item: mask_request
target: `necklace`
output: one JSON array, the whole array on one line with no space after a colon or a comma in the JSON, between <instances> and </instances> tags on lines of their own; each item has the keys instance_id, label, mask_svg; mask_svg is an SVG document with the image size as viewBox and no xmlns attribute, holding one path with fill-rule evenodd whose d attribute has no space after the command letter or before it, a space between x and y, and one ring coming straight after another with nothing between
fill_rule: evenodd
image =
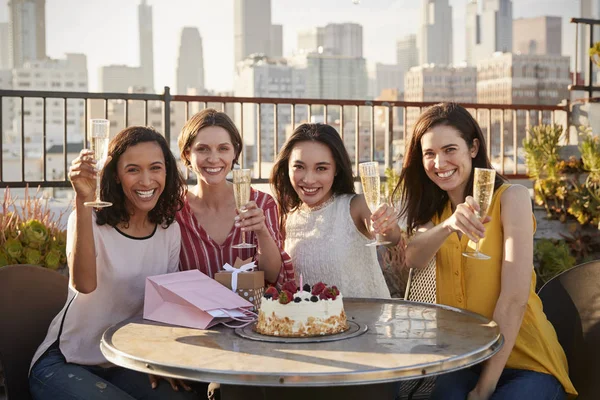
<instances>
[{"instance_id":1,"label":"necklace","mask_svg":"<svg viewBox=\"0 0 600 400\"><path fill-rule=\"evenodd\" d=\"M320 204L313 207L308 206L304 203L302 204L301 209L306 212L314 212L322 209L326 207L334 202L336 195L335 197L335 194L328 199Z\"/></svg>"}]
</instances>

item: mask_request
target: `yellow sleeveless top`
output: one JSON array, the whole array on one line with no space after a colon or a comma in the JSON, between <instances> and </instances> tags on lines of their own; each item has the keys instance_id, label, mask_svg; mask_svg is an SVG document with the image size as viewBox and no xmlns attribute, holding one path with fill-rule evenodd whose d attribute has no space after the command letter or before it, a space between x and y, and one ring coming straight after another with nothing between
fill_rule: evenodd
<instances>
[{"instance_id":1,"label":"yellow sleeveless top","mask_svg":"<svg viewBox=\"0 0 600 400\"><path fill-rule=\"evenodd\" d=\"M485 238L480 239L480 251L490 256L491 260L479 260L461 256L467 248L475 250L475 243L469 241L465 234L460 239L456 233L450 235L439 250L436 257L437 267L436 272L437 298L438 303L465 309L475 312L492 319L497 300L500 294L501 284L501 273L504 243L501 219L501 195L510 185L504 184L494 193L489 212L491 220L486 226ZM568 376L568 367L565 354L557 339L555 330L544 314L541 301L535 292L536 276L532 267L532 279L526 311L513 349L506 364L506 368L525 369L550 374L557 378L572 399L577 393ZM432 221L436 225L453 215L449 200L441 216L435 216Z\"/></svg>"}]
</instances>

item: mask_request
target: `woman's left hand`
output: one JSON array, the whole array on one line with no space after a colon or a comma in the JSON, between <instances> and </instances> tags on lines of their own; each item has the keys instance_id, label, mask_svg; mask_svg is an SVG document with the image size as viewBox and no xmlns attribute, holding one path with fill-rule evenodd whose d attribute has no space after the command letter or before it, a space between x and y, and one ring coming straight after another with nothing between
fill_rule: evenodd
<instances>
[{"instance_id":1,"label":"woman's left hand","mask_svg":"<svg viewBox=\"0 0 600 400\"><path fill-rule=\"evenodd\" d=\"M484 389L483 390L480 386L476 386L468 395L467 400L487 400L491 397L495 390L494 388Z\"/></svg>"},{"instance_id":2,"label":"woman's left hand","mask_svg":"<svg viewBox=\"0 0 600 400\"><path fill-rule=\"evenodd\" d=\"M249 232L253 231L257 234L264 232L268 233L267 228L265 222L265 216L263 210L253 201L248 202L244 208L247 211L243 212L236 211L239 213L235 218L235 227L241 227L243 232Z\"/></svg>"},{"instance_id":3,"label":"woman's left hand","mask_svg":"<svg viewBox=\"0 0 600 400\"><path fill-rule=\"evenodd\" d=\"M371 219L373 223L373 229L374 233L379 234L384 234L394 229L399 229L398 223L397 212L394 208L386 204L382 204L376 211L371 214Z\"/></svg>"},{"instance_id":4,"label":"woman's left hand","mask_svg":"<svg viewBox=\"0 0 600 400\"><path fill-rule=\"evenodd\" d=\"M152 389L156 389L158 386L160 380L163 379L167 381L171 386L173 390L178 391L180 386L186 391L192 391L191 387L186 384L185 381L178 379L163 377L155 375L149 374L149 378Z\"/></svg>"}]
</instances>

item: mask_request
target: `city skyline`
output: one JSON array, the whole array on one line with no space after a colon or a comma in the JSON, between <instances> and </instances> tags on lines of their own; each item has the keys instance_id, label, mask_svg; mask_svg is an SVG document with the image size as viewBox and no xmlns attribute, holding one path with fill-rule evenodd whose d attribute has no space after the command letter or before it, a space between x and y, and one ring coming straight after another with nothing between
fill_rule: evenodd
<instances>
[{"instance_id":1,"label":"city skyline","mask_svg":"<svg viewBox=\"0 0 600 400\"><path fill-rule=\"evenodd\" d=\"M82 52L88 57L89 90L98 91L99 67L113 64L135 66L140 66L137 11L140 0L114 0L82 2L74 0L46 0L46 36L48 57L63 58L65 53ZM220 91L233 89L234 69L233 0L216 4L203 0L147 0L153 9L154 47L154 87L161 92L163 86L176 87L176 67L180 31L185 26L198 27L204 46L205 88ZM396 63L396 40L418 31L419 26L421 2L412 0L362 0L358 5L349 0L330 0L326 5L317 0L298 2L287 0L272 0L272 24L283 24L284 37L283 42L284 56L290 56L296 47L297 32L330 23L353 22L363 25L364 55L368 62ZM513 0L513 17L560 16L563 20L563 54L574 57L574 26L568 22L572 11L578 14L579 0ZM456 64L465 59L465 7L468 0L450 0L453 12L453 58ZM8 21L8 0L0 0L0 22Z\"/></svg>"}]
</instances>

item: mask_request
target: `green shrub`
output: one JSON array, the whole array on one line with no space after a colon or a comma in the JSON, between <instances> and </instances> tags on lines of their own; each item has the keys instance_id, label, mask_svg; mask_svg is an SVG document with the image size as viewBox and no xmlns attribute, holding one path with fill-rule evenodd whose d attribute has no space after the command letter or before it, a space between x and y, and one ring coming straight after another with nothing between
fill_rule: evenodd
<instances>
[{"instance_id":1,"label":"green shrub","mask_svg":"<svg viewBox=\"0 0 600 400\"><path fill-rule=\"evenodd\" d=\"M535 243L534 250L534 258L535 262L538 267L538 273L541 280L546 282L558 274L571 268L575 265L576 260L571 254L569 247L564 240L541 239Z\"/></svg>"}]
</instances>

